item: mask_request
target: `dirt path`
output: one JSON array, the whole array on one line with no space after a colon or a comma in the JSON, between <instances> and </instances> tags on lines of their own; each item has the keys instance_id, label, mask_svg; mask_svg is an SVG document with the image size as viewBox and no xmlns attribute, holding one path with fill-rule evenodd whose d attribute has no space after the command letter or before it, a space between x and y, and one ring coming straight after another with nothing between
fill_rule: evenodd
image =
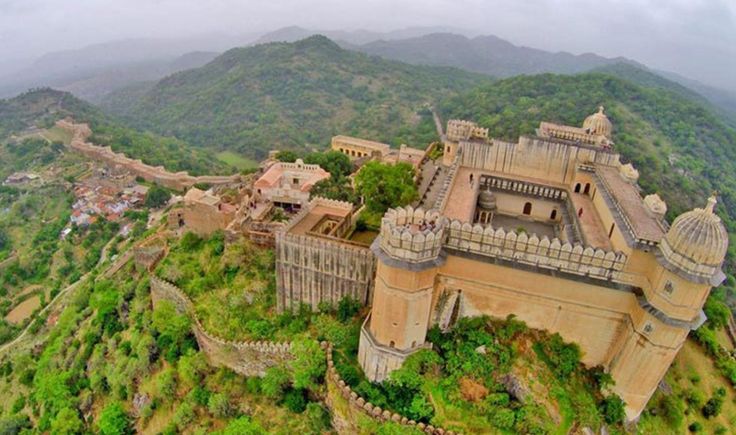
<instances>
[{"instance_id":1,"label":"dirt path","mask_svg":"<svg viewBox=\"0 0 736 435\"><path fill-rule=\"evenodd\" d=\"M107 259L107 254L110 246L114 239L107 243L103 249L99 260L95 267L91 270L59 292L56 297L49 302L39 313L38 316L41 316L55 306L57 302L63 298L68 292L75 289L91 275L95 270L98 267ZM20 342L28 333L33 322L30 322L26 328L13 340L1 346L0 347L0 356Z\"/></svg>"}]
</instances>

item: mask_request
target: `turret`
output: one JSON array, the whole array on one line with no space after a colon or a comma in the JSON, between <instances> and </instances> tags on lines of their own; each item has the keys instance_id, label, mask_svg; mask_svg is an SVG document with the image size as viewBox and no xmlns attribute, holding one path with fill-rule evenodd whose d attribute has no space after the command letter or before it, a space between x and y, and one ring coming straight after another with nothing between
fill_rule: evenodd
<instances>
[{"instance_id":1,"label":"turret","mask_svg":"<svg viewBox=\"0 0 736 435\"><path fill-rule=\"evenodd\" d=\"M378 260L371 313L361 329L359 360L368 378L374 381L381 381L393 370L399 367L409 355L427 346L425 342L426 332L429 326L433 290L437 269L444 263L445 257L442 248L448 220L434 210L428 211L407 207L388 210L382 221L380 234L371 247Z\"/></svg>"}]
</instances>

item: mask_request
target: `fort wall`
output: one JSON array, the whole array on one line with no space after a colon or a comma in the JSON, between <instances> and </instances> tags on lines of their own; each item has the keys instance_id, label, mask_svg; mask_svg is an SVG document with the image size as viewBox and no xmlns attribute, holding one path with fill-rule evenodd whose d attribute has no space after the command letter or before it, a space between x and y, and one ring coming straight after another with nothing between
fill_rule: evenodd
<instances>
[{"instance_id":1,"label":"fort wall","mask_svg":"<svg viewBox=\"0 0 736 435\"><path fill-rule=\"evenodd\" d=\"M204 183L214 185L235 183L240 181L240 175L224 176L191 176L185 171L173 173L168 171L162 166L152 166L144 163L140 160L130 158L121 153L116 153L108 146L99 146L85 141L93 133L87 124L76 124L66 120L59 120L55 125L73 133L73 137L70 145L72 149L92 159L100 161L113 167L119 167L150 182L158 184L168 188L181 191L198 183Z\"/></svg>"},{"instance_id":2,"label":"fort wall","mask_svg":"<svg viewBox=\"0 0 736 435\"><path fill-rule=\"evenodd\" d=\"M579 162L586 162L614 166L619 166L619 155L610 151L596 147L570 143L547 138L542 138L531 136L522 136L517 144L497 140L493 140L489 143L483 142L461 142L459 156L461 166L487 171L540 179L567 186L575 179L576 167Z\"/></svg>"},{"instance_id":3,"label":"fort wall","mask_svg":"<svg viewBox=\"0 0 736 435\"><path fill-rule=\"evenodd\" d=\"M264 376L267 369L292 359L291 343L232 341L222 339L206 331L194 313L192 304L188 297L177 287L152 275L150 279L151 296L154 307L163 300L171 301L181 314L188 314L192 320L192 329L200 348L207 356L211 364L215 366L224 366L244 376Z\"/></svg>"}]
</instances>

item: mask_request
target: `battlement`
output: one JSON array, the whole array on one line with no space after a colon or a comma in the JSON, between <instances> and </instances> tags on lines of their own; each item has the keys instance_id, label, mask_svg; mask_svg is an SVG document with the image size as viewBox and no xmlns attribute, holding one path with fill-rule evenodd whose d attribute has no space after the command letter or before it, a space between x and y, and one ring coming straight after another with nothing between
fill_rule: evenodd
<instances>
[{"instance_id":1,"label":"battlement","mask_svg":"<svg viewBox=\"0 0 736 435\"><path fill-rule=\"evenodd\" d=\"M435 209L426 211L420 208L415 209L410 206L406 207L388 210L382 220L380 235L380 248L387 255L396 260L418 263L436 259L440 254L447 224L447 219L439 214Z\"/></svg>"},{"instance_id":2,"label":"battlement","mask_svg":"<svg viewBox=\"0 0 736 435\"><path fill-rule=\"evenodd\" d=\"M297 159L294 163L280 162L281 168L285 171L315 172L323 171L319 165L315 164L308 164L304 163L301 159Z\"/></svg>"},{"instance_id":3,"label":"battlement","mask_svg":"<svg viewBox=\"0 0 736 435\"><path fill-rule=\"evenodd\" d=\"M507 231L502 228L495 229L491 226L473 225L455 220L449 223L446 248L458 252L497 258L515 263L580 275L598 279L610 280L626 284L632 282L623 271L627 261L627 256L620 252L607 251L561 241L557 238L539 237L535 234L528 235L524 233L518 234L514 231Z\"/></svg>"},{"instance_id":4,"label":"battlement","mask_svg":"<svg viewBox=\"0 0 736 435\"><path fill-rule=\"evenodd\" d=\"M474 122L462 120L449 120L447 124L447 139L454 141L476 139L488 140L489 129L480 127Z\"/></svg>"}]
</instances>

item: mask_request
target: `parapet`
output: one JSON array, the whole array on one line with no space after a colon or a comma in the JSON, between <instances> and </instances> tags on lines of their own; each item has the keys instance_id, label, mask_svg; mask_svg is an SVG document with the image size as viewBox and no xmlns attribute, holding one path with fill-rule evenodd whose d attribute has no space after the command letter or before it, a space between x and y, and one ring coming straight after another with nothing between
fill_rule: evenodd
<instances>
[{"instance_id":1,"label":"parapet","mask_svg":"<svg viewBox=\"0 0 736 435\"><path fill-rule=\"evenodd\" d=\"M379 243L380 251L387 256L402 263L417 264L429 262L440 258L441 251L447 224L447 219L434 210L426 211L420 208L408 207L388 210L382 219Z\"/></svg>"},{"instance_id":2,"label":"parapet","mask_svg":"<svg viewBox=\"0 0 736 435\"><path fill-rule=\"evenodd\" d=\"M456 141L475 139L488 140L489 129L480 127L475 123L470 121L460 120L449 120L447 124L447 138L452 141Z\"/></svg>"}]
</instances>

